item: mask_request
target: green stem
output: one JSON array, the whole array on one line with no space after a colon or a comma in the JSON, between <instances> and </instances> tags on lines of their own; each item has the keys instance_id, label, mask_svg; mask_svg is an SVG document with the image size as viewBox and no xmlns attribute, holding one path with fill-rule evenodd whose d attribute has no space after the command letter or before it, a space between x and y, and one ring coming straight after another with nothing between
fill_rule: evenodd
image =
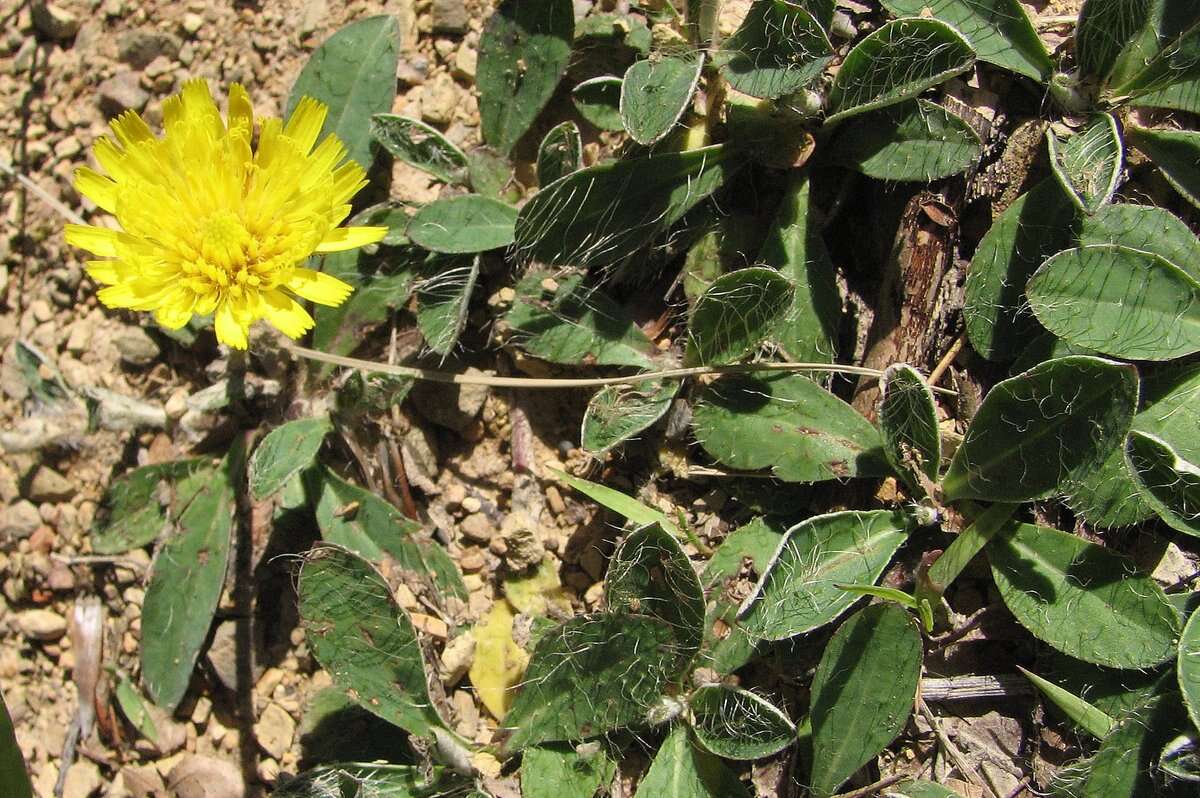
<instances>
[{"instance_id":1,"label":"green stem","mask_svg":"<svg viewBox=\"0 0 1200 798\"><path fill-rule=\"evenodd\" d=\"M925 596L935 602L980 551L1010 519L1019 506L1018 504L996 503L976 515L974 523L962 532L929 568L927 578L919 588L918 594L931 593ZM974 505L968 505L966 509L979 511Z\"/></svg>"}]
</instances>

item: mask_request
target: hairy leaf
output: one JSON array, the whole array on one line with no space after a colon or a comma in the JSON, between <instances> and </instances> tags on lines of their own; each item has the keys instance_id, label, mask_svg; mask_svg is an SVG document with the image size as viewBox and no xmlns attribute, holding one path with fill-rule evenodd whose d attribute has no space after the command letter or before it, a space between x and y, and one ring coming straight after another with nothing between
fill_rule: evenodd
<instances>
[{"instance_id":1,"label":"hairy leaf","mask_svg":"<svg viewBox=\"0 0 1200 798\"><path fill-rule=\"evenodd\" d=\"M978 135L966 121L935 103L919 99L904 102L886 109L862 116L847 125L835 141L831 155L834 161L869 176L884 180L928 182L962 172L980 157L982 148Z\"/></svg>"},{"instance_id":2,"label":"hairy leaf","mask_svg":"<svg viewBox=\"0 0 1200 798\"><path fill-rule=\"evenodd\" d=\"M879 419L884 452L889 462L912 485L920 487L921 481L916 474L922 474L933 482L937 481L941 458L941 441L934 398L924 378L911 366L900 364L888 367L881 379L881 391Z\"/></svg>"},{"instance_id":3,"label":"hairy leaf","mask_svg":"<svg viewBox=\"0 0 1200 798\"><path fill-rule=\"evenodd\" d=\"M1126 359L1167 360L1200 351L1200 283L1174 264L1152 253L1117 245L1091 245L1066 250L1048 259L1029 281L1026 291L1035 316L1053 333L1077 345Z\"/></svg>"},{"instance_id":4,"label":"hairy leaf","mask_svg":"<svg viewBox=\"0 0 1200 798\"><path fill-rule=\"evenodd\" d=\"M411 218L407 234L416 244L432 251L453 254L469 254L505 247L513 242L513 230L517 214L517 209L498 200L474 194L469 194L437 200L423 207Z\"/></svg>"},{"instance_id":5,"label":"hairy leaf","mask_svg":"<svg viewBox=\"0 0 1200 798\"><path fill-rule=\"evenodd\" d=\"M689 656L699 649L702 637L705 608L702 588L692 563L676 539L659 524L650 524L628 534L613 554L605 578L605 598L608 609L655 617L671 625L682 654Z\"/></svg>"},{"instance_id":6,"label":"hairy leaf","mask_svg":"<svg viewBox=\"0 0 1200 798\"><path fill-rule=\"evenodd\" d=\"M1053 63L1025 9L1018 0L882 0L882 4L896 16L920 17L926 14L926 8L931 16L954 27L970 42L980 60L994 64L1043 83L1048 81L1053 70Z\"/></svg>"},{"instance_id":7,"label":"hairy leaf","mask_svg":"<svg viewBox=\"0 0 1200 798\"><path fill-rule=\"evenodd\" d=\"M806 377L779 374L763 377L726 377L706 386L693 410L693 425L697 439L709 454L726 466L740 470L770 468L775 476L786 481L809 482L881 474L886 468L878 431L855 410Z\"/></svg>"},{"instance_id":8,"label":"hairy leaf","mask_svg":"<svg viewBox=\"0 0 1200 798\"><path fill-rule=\"evenodd\" d=\"M540 637L525 674L525 683L505 718L505 726L514 730L504 746L511 751L550 741L578 741L630 725L642 723L669 683L678 673L680 658L673 628L661 620L647 616L603 613L576 617Z\"/></svg>"},{"instance_id":9,"label":"hairy leaf","mask_svg":"<svg viewBox=\"0 0 1200 798\"><path fill-rule=\"evenodd\" d=\"M819 79L832 57L833 48L821 23L802 4L781 0L756 0L734 34L724 41L716 58L722 74L736 90L755 97L773 99L803 89Z\"/></svg>"},{"instance_id":10,"label":"hairy leaf","mask_svg":"<svg viewBox=\"0 0 1200 798\"><path fill-rule=\"evenodd\" d=\"M649 769L639 784L634 798L749 798L749 793L736 776L717 758L697 748L690 740L686 724L677 724L664 740Z\"/></svg>"},{"instance_id":11,"label":"hairy leaf","mask_svg":"<svg viewBox=\"0 0 1200 798\"><path fill-rule=\"evenodd\" d=\"M142 615L141 676L146 692L154 703L171 712L177 707L187 690L195 663L205 642L224 587L233 531L237 487L244 475L244 450L236 443L223 460L219 469L198 488L188 504L175 519L177 528L158 551L150 575Z\"/></svg>"},{"instance_id":12,"label":"hairy leaf","mask_svg":"<svg viewBox=\"0 0 1200 798\"><path fill-rule=\"evenodd\" d=\"M1113 446L1128 432L1138 399L1137 371L1131 366L1089 356L1071 356L1047 361L994 386L984 399L951 462L942 484L947 500L970 498L1001 502L1025 501L1053 494L1065 479L1087 473L1101 465Z\"/></svg>"},{"instance_id":13,"label":"hairy leaf","mask_svg":"<svg viewBox=\"0 0 1200 798\"><path fill-rule=\"evenodd\" d=\"M1149 157L1171 184L1190 203L1200 207L1200 133L1192 131L1154 130L1130 126L1125 130L1131 144Z\"/></svg>"},{"instance_id":14,"label":"hairy leaf","mask_svg":"<svg viewBox=\"0 0 1200 798\"><path fill-rule=\"evenodd\" d=\"M283 489L284 485L297 474L311 465L326 435L331 429L330 420L324 416L288 422L270 431L255 449L249 461L248 470L251 496L258 502Z\"/></svg>"},{"instance_id":15,"label":"hairy leaf","mask_svg":"<svg viewBox=\"0 0 1200 798\"><path fill-rule=\"evenodd\" d=\"M783 711L764 698L738 687L721 684L707 684L693 692L689 704L692 717L692 730L700 742L709 752L725 758L739 760L753 760L772 755L792 744L796 738L796 728Z\"/></svg>"},{"instance_id":16,"label":"hairy leaf","mask_svg":"<svg viewBox=\"0 0 1200 798\"><path fill-rule=\"evenodd\" d=\"M969 42L952 27L935 19L921 18L903 18L889 22L857 43L842 63L829 94L827 124L858 114L895 104L915 97L927 89L970 69L976 60Z\"/></svg>"},{"instance_id":17,"label":"hairy leaf","mask_svg":"<svg viewBox=\"0 0 1200 798\"><path fill-rule=\"evenodd\" d=\"M468 179L468 159L464 152L437 130L421 121L389 113L371 116L370 132L373 139L395 158L427 173L448 184L464 184Z\"/></svg>"},{"instance_id":18,"label":"hairy leaf","mask_svg":"<svg viewBox=\"0 0 1200 798\"><path fill-rule=\"evenodd\" d=\"M718 365L736 362L752 354L771 336L777 325L784 320L792 305L794 288L787 279L774 269L762 267L750 267L721 275L713 281L694 306L689 324L685 365Z\"/></svg>"},{"instance_id":19,"label":"hairy leaf","mask_svg":"<svg viewBox=\"0 0 1200 798\"><path fill-rule=\"evenodd\" d=\"M519 0L503 0L488 20L480 38L476 81L480 96L479 105L481 130L485 141L506 156L533 123L551 97L568 64L574 31L574 12L570 0L545 0L536 3Z\"/></svg>"},{"instance_id":20,"label":"hairy leaf","mask_svg":"<svg viewBox=\"0 0 1200 798\"><path fill-rule=\"evenodd\" d=\"M1150 668L1174 655L1180 620L1153 579L1137 573L1132 562L1123 556L1071 534L1029 524L1012 524L989 543L988 555L994 580L1004 601L1017 620L1036 637L1069 656L1108 667L1129 668Z\"/></svg>"},{"instance_id":21,"label":"hairy leaf","mask_svg":"<svg viewBox=\"0 0 1200 798\"><path fill-rule=\"evenodd\" d=\"M544 188L520 210L516 224L515 237L520 257L550 265L573 265L587 268L614 265L637 252L723 183L738 162L720 145L700 149L611 162L577 171Z\"/></svg>"},{"instance_id":22,"label":"hairy leaf","mask_svg":"<svg viewBox=\"0 0 1200 798\"><path fill-rule=\"evenodd\" d=\"M345 146L348 156L369 170L374 159L371 144L370 120L374 114L390 112L396 95L396 74L399 52L399 27L393 15L379 15L353 22L338 30L311 55L292 88L288 98L285 118L289 118L303 96L311 97L325 104L329 109L319 139L334 133Z\"/></svg>"},{"instance_id":23,"label":"hairy leaf","mask_svg":"<svg viewBox=\"0 0 1200 798\"><path fill-rule=\"evenodd\" d=\"M689 105L698 83L704 61L703 57L658 56L635 62L626 72L622 82L619 109L623 125L633 139L644 145L651 145L665 137L678 122Z\"/></svg>"},{"instance_id":24,"label":"hairy leaf","mask_svg":"<svg viewBox=\"0 0 1200 798\"><path fill-rule=\"evenodd\" d=\"M1078 131L1065 140L1059 137L1053 127L1047 130L1047 141L1053 173L1070 198L1086 213L1094 213L1111 199L1120 178L1123 160L1123 144L1114 118L1109 114L1096 114Z\"/></svg>"},{"instance_id":25,"label":"hairy leaf","mask_svg":"<svg viewBox=\"0 0 1200 798\"><path fill-rule=\"evenodd\" d=\"M848 618L830 640L814 675L811 700L812 762L811 789L815 796L829 796L864 764L869 761L894 739L904 727L912 710L922 664L922 639L912 619L905 610L890 604L874 604Z\"/></svg>"},{"instance_id":26,"label":"hairy leaf","mask_svg":"<svg viewBox=\"0 0 1200 798\"><path fill-rule=\"evenodd\" d=\"M581 445L584 450L597 456L648 429L666 414L680 387L679 380L647 380L633 385L613 385L602 388L590 399L583 419L581 431Z\"/></svg>"},{"instance_id":27,"label":"hairy leaf","mask_svg":"<svg viewBox=\"0 0 1200 798\"><path fill-rule=\"evenodd\" d=\"M582 144L579 130L574 122L566 121L552 128L546 135L539 146L536 165L539 186L546 186L554 181L579 169L582 165Z\"/></svg>"},{"instance_id":28,"label":"hairy leaf","mask_svg":"<svg viewBox=\"0 0 1200 798\"><path fill-rule=\"evenodd\" d=\"M878 511L842 511L813 517L788 530L751 596L740 610L740 623L756 637L769 640L780 640L818 628L834 620L854 604L858 596L838 588L840 584L874 584L908 534L908 521L901 513Z\"/></svg>"},{"instance_id":29,"label":"hairy leaf","mask_svg":"<svg viewBox=\"0 0 1200 798\"><path fill-rule=\"evenodd\" d=\"M421 647L408 615L396 602L386 581L366 560L344 549L324 546L310 553L300 572L298 584L300 615L313 655L337 685L348 692L361 707L417 736L430 736L435 728L445 728L428 692L425 665Z\"/></svg>"}]
</instances>

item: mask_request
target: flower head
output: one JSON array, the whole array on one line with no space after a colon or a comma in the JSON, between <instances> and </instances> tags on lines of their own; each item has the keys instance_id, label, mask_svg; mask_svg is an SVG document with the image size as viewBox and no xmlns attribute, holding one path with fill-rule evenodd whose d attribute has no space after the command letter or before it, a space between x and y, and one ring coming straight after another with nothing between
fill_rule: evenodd
<instances>
[{"instance_id":1,"label":"flower head","mask_svg":"<svg viewBox=\"0 0 1200 798\"><path fill-rule=\"evenodd\" d=\"M107 175L84 167L75 172L76 190L116 217L121 229L68 224L65 240L102 258L88 262L88 274L105 286L97 296L108 307L152 311L158 323L169 329L181 328L196 314L213 314L217 339L233 348L246 348L250 324L262 318L293 339L315 324L296 297L333 307L343 302L353 289L347 283L302 265L311 254L346 250L381 240L387 228L338 226L350 213L349 199L366 183L363 167L345 159L346 150L334 134L317 143L328 109L308 96L301 100L286 125L274 117L261 120L257 149L252 146L255 121L247 90L235 83L229 93L227 120L223 120L204 80L192 80L163 104L164 136L158 139L139 115L129 110L110 123L116 140L101 136L94 145L94 156Z\"/></svg>"}]
</instances>

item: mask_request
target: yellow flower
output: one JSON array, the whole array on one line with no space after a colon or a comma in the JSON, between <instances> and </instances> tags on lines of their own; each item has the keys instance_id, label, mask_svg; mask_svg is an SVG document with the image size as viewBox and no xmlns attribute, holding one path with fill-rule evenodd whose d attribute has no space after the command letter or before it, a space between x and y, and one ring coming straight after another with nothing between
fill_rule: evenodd
<instances>
[{"instance_id":1,"label":"yellow flower","mask_svg":"<svg viewBox=\"0 0 1200 798\"><path fill-rule=\"evenodd\" d=\"M94 145L95 158L108 176L84 167L75 172L76 190L116 217L121 229L68 224L65 240L104 259L88 261L88 274L105 286L97 296L108 307L152 311L158 323L169 329L181 328L196 314L214 314L217 340L237 349L246 349L250 324L262 318L294 339L313 327L313 320L295 297L330 306L340 305L354 289L338 279L302 266L311 254L346 250L381 240L386 227L337 227L350 213L349 199L366 184L364 170L352 160L342 163L347 151L334 134L315 144L327 113L325 105L305 96L285 126L278 118L262 119L257 148L251 148L255 121L247 91L235 83L229 93L227 122L223 120L204 80L192 80L163 104L165 135L159 140L140 116L129 110L111 122L116 141L102 136Z\"/></svg>"}]
</instances>

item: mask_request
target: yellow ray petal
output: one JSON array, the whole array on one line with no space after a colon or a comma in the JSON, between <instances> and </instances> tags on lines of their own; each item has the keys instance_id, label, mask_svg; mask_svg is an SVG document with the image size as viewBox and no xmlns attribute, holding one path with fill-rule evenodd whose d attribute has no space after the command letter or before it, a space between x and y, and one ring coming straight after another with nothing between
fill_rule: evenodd
<instances>
[{"instance_id":1,"label":"yellow ray petal","mask_svg":"<svg viewBox=\"0 0 1200 798\"><path fill-rule=\"evenodd\" d=\"M252 132L254 121L252 104L247 91L241 83L233 83L230 88L228 102L228 110L229 128L233 129L235 124L244 126L247 131Z\"/></svg>"},{"instance_id":2,"label":"yellow ray petal","mask_svg":"<svg viewBox=\"0 0 1200 798\"><path fill-rule=\"evenodd\" d=\"M324 305L338 306L352 293L353 287L335 277L324 273L301 267L296 269L284 286L299 297Z\"/></svg>"},{"instance_id":3,"label":"yellow ray petal","mask_svg":"<svg viewBox=\"0 0 1200 798\"><path fill-rule=\"evenodd\" d=\"M116 257L118 253L117 244L119 232L111 229L87 225L67 224L64 229L65 238L68 244L87 250L100 257Z\"/></svg>"},{"instance_id":4,"label":"yellow ray petal","mask_svg":"<svg viewBox=\"0 0 1200 798\"><path fill-rule=\"evenodd\" d=\"M301 99L288 121L283 133L294 141L302 154L308 154L314 145L324 123L328 111L327 106L312 98L306 96Z\"/></svg>"},{"instance_id":5,"label":"yellow ray petal","mask_svg":"<svg viewBox=\"0 0 1200 798\"><path fill-rule=\"evenodd\" d=\"M329 232L317 246L315 251L319 253L326 253L347 250L378 242L386 236L389 228L372 226L360 226L358 227L349 227L337 228Z\"/></svg>"},{"instance_id":6,"label":"yellow ray petal","mask_svg":"<svg viewBox=\"0 0 1200 798\"><path fill-rule=\"evenodd\" d=\"M271 290L262 295L261 311L265 319L283 333L293 339L297 339L314 326L314 320L301 306L288 296L277 290Z\"/></svg>"},{"instance_id":7,"label":"yellow ray petal","mask_svg":"<svg viewBox=\"0 0 1200 798\"><path fill-rule=\"evenodd\" d=\"M127 110L111 121L110 126L122 146L127 149L141 141L153 139L154 135L150 128L138 113L132 110Z\"/></svg>"},{"instance_id":8,"label":"yellow ray petal","mask_svg":"<svg viewBox=\"0 0 1200 798\"><path fill-rule=\"evenodd\" d=\"M215 316L214 325L217 340L235 349L246 349L248 342L248 323L244 324L239 321L235 313L232 302L226 300L218 305Z\"/></svg>"},{"instance_id":9,"label":"yellow ray petal","mask_svg":"<svg viewBox=\"0 0 1200 798\"><path fill-rule=\"evenodd\" d=\"M117 266L120 261L108 260L92 260L87 263L87 273L97 282L106 285L111 285L119 282L121 278Z\"/></svg>"},{"instance_id":10,"label":"yellow ray petal","mask_svg":"<svg viewBox=\"0 0 1200 798\"><path fill-rule=\"evenodd\" d=\"M181 328L189 322L193 314L189 308L182 305L173 304L168 306L160 307L154 311L154 316L157 323L168 330L176 330Z\"/></svg>"},{"instance_id":11,"label":"yellow ray petal","mask_svg":"<svg viewBox=\"0 0 1200 798\"><path fill-rule=\"evenodd\" d=\"M116 205L117 184L111 179L87 167L82 167L76 170L74 180L74 186L79 193L91 200L98 206L109 213L115 213Z\"/></svg>"}]
</instances>

